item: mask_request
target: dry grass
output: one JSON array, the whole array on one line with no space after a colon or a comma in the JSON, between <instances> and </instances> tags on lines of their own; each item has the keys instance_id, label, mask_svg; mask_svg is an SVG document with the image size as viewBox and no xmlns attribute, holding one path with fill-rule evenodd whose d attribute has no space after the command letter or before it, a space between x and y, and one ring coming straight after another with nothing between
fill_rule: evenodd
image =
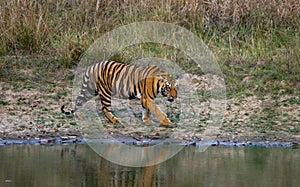
<instances>
[{"instance_id":1,"label":"dry grass","mask_svg":"<svg viewBox=\"0 0 300 187\"><path fill-rule=\"evenodd\" d=\"M146 20L171 22L184 27L201 37L219 59L225 73L229 74L237 69L231 69L228 65L246 63L250 66L259 62L270 64L278 68L278 72L284 72L284 76L293 75L292 81L299 81L297 77L300 73L300 38L299 34L300 26L300 0L214 0L210 1L184 0L167 1L153 0L92 0L88 2L79 0L66 1L62 0L46 0L42 1L22 0L0 1L0 56L8 56L41 55L57 57L59 65L66 67L71 67L92 42L104 33L124 24Z\"/></svg>"},{"instance_id":2,"label":"dry grass","mask_svg":"<svg viewBox=\"0 0 300 187\"><path fill-rule=\"evenodd\" d=\"M1 53L4 54L16 52L20 53L47 53L49 48L54 52L60 53L60 50L55 50L58 44L67 42L70 48L80 47L81 44L84 47L101 34L111 29L120 25L136 21L150 20L172 22L188 28L202 37L210 35L209 40L215 40L225 38L229 40L235 40L242 44L246 43L250 46L252 41L246 41L261 35L269 38L273 36L277 29L285 29L289 31L299 31L300 2L297 0L236 0L214 1L198 1L194 0L186 1L181 0L171 1L153 1L125 0L121 1L95 0L87 2L79 0L67 1L58 1L52 0L42 1L15 0L13 1L2 1L0 5L0 17L2 22L0 26L1 36Z\"/></svg>"}]
</instances>

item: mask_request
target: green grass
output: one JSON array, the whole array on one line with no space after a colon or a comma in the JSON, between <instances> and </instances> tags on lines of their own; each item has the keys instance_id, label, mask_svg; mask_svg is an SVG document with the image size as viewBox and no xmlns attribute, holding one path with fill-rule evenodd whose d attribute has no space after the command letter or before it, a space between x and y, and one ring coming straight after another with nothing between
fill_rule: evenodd
<instances>
[{"instance_id":1,"label":"green grass","mask_svg":"<svg viewBox=\"0 0 300 187\"><path fill-rule=\"evenodd\" d=\"M286 99L280 102L282 103L286 106L290 104L296 104L300 105L300 97L291 97L287 99Z\"/></svg>"},{"instance_id":2,"label":"green grass","mask_svg":"<svg viewBox=\"0 0 300 187\"><path fill-rule=\"evenodd\" d=\"M72 121L71 120L70 125L75 126L77 125L77 122Z\"/></svg>"},{"instance_id":3,"label":"green grass","mask_svg":"<svg viewBox=\"0 0 300 187\"><path fill-rule=\"evenodd\" d=\"M8 101L0 100L0 105L4 106L9 105L9 102Z\"/></svg>"}]
</instances>

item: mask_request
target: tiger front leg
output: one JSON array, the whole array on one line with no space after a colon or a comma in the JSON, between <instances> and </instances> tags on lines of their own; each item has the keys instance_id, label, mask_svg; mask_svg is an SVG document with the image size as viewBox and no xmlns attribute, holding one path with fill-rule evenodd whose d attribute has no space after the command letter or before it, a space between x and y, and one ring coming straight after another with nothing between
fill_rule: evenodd
<instances>
[{"instance_id":1,"label":"tiger front leg","mask_svg":"<svg viewBox=\"0 0 300 187\"><path fill-rule=\"evenodd\" d=\"M162 112L159 108L152 100L148 99L142 99L142 104L146 111L145 113L148 115L143 114L143 121L145 121L145 116L147 121L148 119L149 121L149 111L154 115L155 115L158 120L159 121L161 125L165 126L169 126L170 125L170 121L166 114Z\"/></svg>"}]
</instances>

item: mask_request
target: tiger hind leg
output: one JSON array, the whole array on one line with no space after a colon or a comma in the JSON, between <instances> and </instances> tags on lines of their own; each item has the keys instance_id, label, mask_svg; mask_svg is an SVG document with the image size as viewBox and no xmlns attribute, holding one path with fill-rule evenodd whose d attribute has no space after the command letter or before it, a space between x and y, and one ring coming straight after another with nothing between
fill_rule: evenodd
<instances>
[{"instance_id":1,"label":"tiger hind leg","mask_svg":"<svg viewBox=\"0 0 300 187\"><path fill-rule=\"evenodd\" d=\"M120 123L120 122L119 118L115 117L107 108L103 108L102 110L104 114L109 121L113 123Z\"/></svg>"},{"instance_id":2,"label":"tiger hind leg","mask_svg":"<svg viewBox=\"0 0 300 187\"><path fill-rule=\"evenodd\" d=\"M148 124L152 123L151 122L150 116L149 118L150 113L149 109L144 108L143 111L142 115L142 119L144 123Z\"/></svg>"},{"instance_id":3,"label":"tiger hind leg","mask_svg":"<svg viewBox=\"0 0 300 187\"><path fill-rule=\"evenodd\" d=\"M101 102L102 106L102 111L108 120L113 123L120 123L120 120L112 114L111 109L111 98L106 98L106 99L102 97L100 97Z\"/></svg>"}]
</instances>

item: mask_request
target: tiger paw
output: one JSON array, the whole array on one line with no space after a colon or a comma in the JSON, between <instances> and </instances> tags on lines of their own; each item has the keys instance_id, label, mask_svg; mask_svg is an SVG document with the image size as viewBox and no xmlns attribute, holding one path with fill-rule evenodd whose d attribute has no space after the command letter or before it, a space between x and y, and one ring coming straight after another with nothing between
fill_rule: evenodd
<instances>
[{"instance_id":1,"label":"tiger paw","mask_svg":"<svg viewBox=\"0 0 300 187\"><path fill-rule=\"evenodd\" d=\"M163 121L160 122L160 125L163 126L168 127L170 125L170 121L168 117L165 117Z\"/></svg>"}]
</instances>

